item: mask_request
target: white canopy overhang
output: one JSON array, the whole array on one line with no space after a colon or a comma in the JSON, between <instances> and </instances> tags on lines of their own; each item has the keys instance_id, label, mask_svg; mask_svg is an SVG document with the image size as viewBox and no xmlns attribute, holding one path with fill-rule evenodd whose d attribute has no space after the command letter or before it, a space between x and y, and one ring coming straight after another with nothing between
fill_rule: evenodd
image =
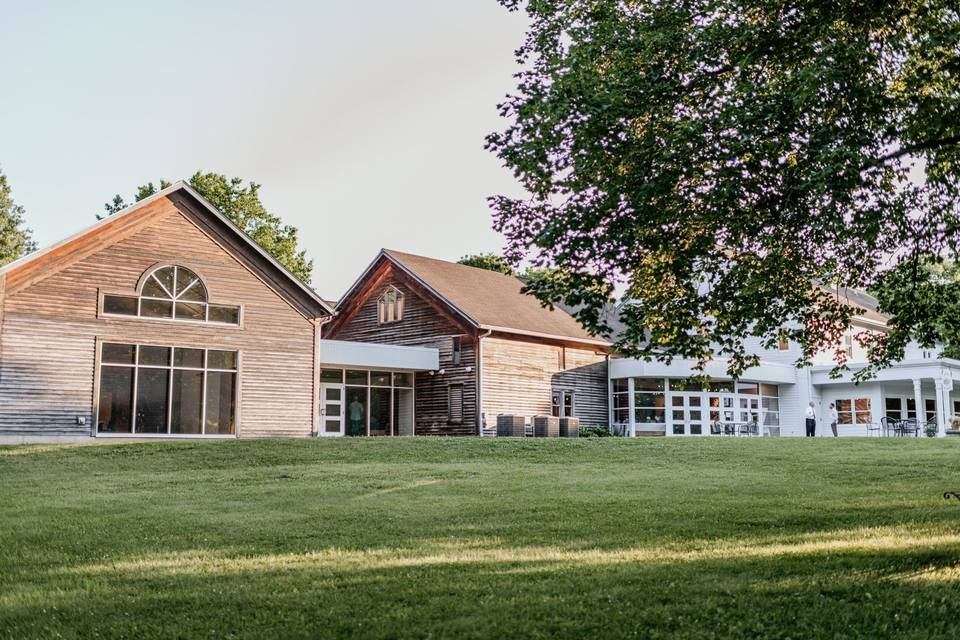
<instances>
[{"instance_id":1,"label":"white canopy overhang","mask_svg":"<svg viewBox=\"0 0 960 640\"><path fill-rule=\"evenodd\" d=\"M319 361L323 367L330 367L420 371L431 371L439 369L439 352L437 348L418 347L321 339L319 350Z\"/></svg>"},{"instance_id":2,"label":"white canopy overhang","mask_svg":"<svg viewBox=\"0 0 960 640\"><path fill-rule=\"evenodd\" d=\"M960 361L947 358L937 359L930 359L902 361L879 371L868 381L880 382L899 381L930 378L947 380L960 379ZM850 365L850 370L841 372L838 377L831 377L832 365L821 365L813 366L811 370L811 382L815 385L847 384L852 382L854 373L863 368L863 364Z\"/></svg>"},{"instance_id":3,"label":"white canopy overhang","mask_svg":"<svg viewBox=\"0 0 960 640\"><path fill-rule=\"evenodd\" d=\"M690 359L675 359L669 364L655 360L648 362L639 359L611 358L609 364L609 377L613 379L633 377L654 377L685 378L691 376L697 361ZM792 384L797 382L797 369L792 365L762 361L759 365L745 370L739 379L743 381L754 381L775 384ZM704 373L715 379L722 380L730 379L727 373L728 362L725 358L709 361Z\"/></svg>"}]
</instances>

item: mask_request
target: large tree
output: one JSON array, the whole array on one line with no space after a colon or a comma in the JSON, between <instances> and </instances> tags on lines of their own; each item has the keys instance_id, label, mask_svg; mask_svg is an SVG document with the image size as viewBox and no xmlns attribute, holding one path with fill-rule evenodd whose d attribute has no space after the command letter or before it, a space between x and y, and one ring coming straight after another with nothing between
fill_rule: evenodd
<instances>
[{"instance_id":1,"label":"large tree","mask_svg":"<svg viewBox=\"0 0 960 640\"><path fill-rule=\"evenodd\" d=\"M509 0L499 0L510 9L525 9L531 21L527 37L518 50L518 89L500 105L507 126L487 141L529 192L530 198L492 197L496 226L508 239L506 257L515 264L524 259L562 269L565 284L530 285L541 299L566 302L589 328L604 332L600 309L618 287L639 304L624 305L621 351L637 357L729 357L734 375L757 361L744 346L746 338L757 335L771 348L784 336L800 342L808 359L818 349L834 347L854 311L841 294L843 287L879 289L884 309L895 314L889 337L873 342L869 357L879 367L901 357L908 338L935 341L943 324L908 312L916 298L899 281L917 272L913 264L958 253L960 138L960 20L955 0ZM944 306L926 305L926 312L943 312Z\"/></svg>"},{"instance_id":2,"label":"large tree","mask_svg":"<svg viewBox=\"0 0 960 640\"><path fill-rule=\"evenodd\" d=\"M190 185L303 282L310 284L313 264L304 251L298 249L298 230L293 226L284 224L279 217L267 211L259 197L260 185L253 182L245 183L240 177L228 178L224 175L211 172L197 171L189 180ZM152 182L139 186L134 196L134 201L139 201L169 186L170 182L161 179L157 188ZM119 194L103 206L108 216L128 206Z\"/></svg>"},{"instance_id":3,"label":"large tree","mask_svg":"<svg viewBox=\"0 0 960 640\"><path fill-rule=\"evenodd\" d=\"M16 204L12 197L12 190L5 175L0 171L0 267L36 249L36 244L32 239L32 231L25 226L25 211L22 205Z\"/></svg>"}]
</instances>

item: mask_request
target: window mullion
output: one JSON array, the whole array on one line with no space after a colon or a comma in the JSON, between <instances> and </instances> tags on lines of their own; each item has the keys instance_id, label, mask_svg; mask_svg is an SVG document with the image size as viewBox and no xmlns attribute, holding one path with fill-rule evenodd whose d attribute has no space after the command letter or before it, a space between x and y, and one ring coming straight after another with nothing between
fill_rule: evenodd
<instances>
[{"instance_id":1,"label":"window mullion","mask_svg":"<svg viewBox=\"0 0 960 640\"><path fill-rule=\"evenodd\" d=\"M132 402L131 434L136 433L137 431L137 408L138 386L138 372L139 368L138 364L139 358L139 344L136 344L134 351L133 379Z\"/></svg>"},{"instance_id":2,"label":"window mullion","mask_svg":"<svg viewBox=\"0 0 960 640\"><path fill-rule=\"evenodd\" d=\"M168 371L169 378L168 383L168 391L167 406L168 410L167 421L167 432L168 434L172 433L172 411L173 389L174 369L172 365L173 359L173 349L171 349L170 357L171 359L171 365Z\"/></svg>"},{"instance_id":3,"label":"window mullion","mask_svg":"<svg viewBox=\"0 0 960 640\"><path fill-rule=\"evenodd\" d=\"M207 366L208 365L207 358L208 349L204 349L202 383L202 397L201 401L202 407L201 418L202 422L201 427L201 434L205 434L206 425L207 397L207 381L208 377Z\"/></svg>"}]
</instances>

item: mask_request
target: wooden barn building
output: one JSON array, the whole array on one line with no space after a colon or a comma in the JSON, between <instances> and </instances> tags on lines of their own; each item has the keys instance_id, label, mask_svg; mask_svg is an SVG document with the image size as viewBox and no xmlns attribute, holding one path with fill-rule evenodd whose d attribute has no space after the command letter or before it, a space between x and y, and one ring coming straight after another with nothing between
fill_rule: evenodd
<instances>
[{"instance_id":1,"label":"wooden barn building","mask_svg":"<svg viewBox=\"0 0 960 640\"><path fill-rule=\"evenodd\" d=\"M172 437L305 436L343 433L344 400L331 390L321 406L321 370L325 364L350 366L355 379L373 397L388 400L386 432L400 431L395 423L413 424L413 372L436 369L439 354L430 349L374 345L322 344L321 331L334 310L272 258L188 185L180 182L56 244L0 268L0 442L88 439L92 437Z\"/></svg>"},{"instance_id":2,"label":"wooden barn building","mask_svg":"<svg viewBox=\"0 0 960 640\"><path fill-rule=\"evenodd\" d=\"M577 415L586 424L608 424L607 342L590 337L567 313L545 309L533 298L521 293L517 278L451 263L383 250L335 309L290 273L187 184L180 182L58 243L0 268L0 442L87 440L91 438L220 438L276 436L405 435L476 435L500 413Z\"/></svg>"},{"instance_id":3,"label":"wooden barn building","mask_svg":"<svg viewBox=\"0 0 960 640\"><path fill-rule=\"evenodd\" d=\"M339 302L334 318L323 333L333 340L436 348L439 352L439 370L415 374L417 434L472 435L495 432L497 414L577 416L584 425L608 425L607 359L609 342L589 335L573 317L559 309L546 309L533 297L521 292L523 283L516 277L487 270L390 250L382 250Z\"/></svg>"}]
</instances>

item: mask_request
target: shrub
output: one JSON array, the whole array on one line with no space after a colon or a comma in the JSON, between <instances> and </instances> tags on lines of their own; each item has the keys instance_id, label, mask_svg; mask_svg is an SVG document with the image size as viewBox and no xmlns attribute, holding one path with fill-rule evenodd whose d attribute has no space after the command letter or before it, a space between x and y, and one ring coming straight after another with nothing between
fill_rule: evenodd
<instances>
[{"instance_id":1,"label":"shrub","mask_svg":"<svg viewBox=\"0 0 960 640\"><path fill-rule=\"evenodd\" d=\"M607 427L599 426L581 426L579 430L579 437L609 437L613 435Z\"/></svg>"}]
</instances>

